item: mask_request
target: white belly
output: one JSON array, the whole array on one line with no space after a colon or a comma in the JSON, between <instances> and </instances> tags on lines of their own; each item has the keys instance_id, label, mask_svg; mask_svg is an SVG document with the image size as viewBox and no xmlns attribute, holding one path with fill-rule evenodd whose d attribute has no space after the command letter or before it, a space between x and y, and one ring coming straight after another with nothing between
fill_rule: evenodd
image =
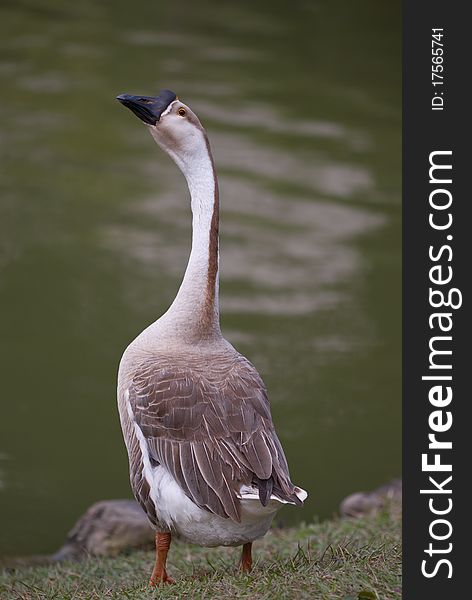
<instances>
[{"instance_id":1,"label":"white belly","mask_svg":"<svg viewBox=\"0 0 472 600\"><path fill-rule=\"evenodd\" d=\"M162 465L153 469L153 499L156 507L156 511L159 521L165 523L169 529L174 530L189 542L206 547L220 546L234 546L253 541L263 536L267 532L276 513L282 504L276 500L271 500L264 508L257 497L245 498L243 493L241 501L242 513L241 523L237 523L228 518L223 518L198 507L187 497L173 478Z\"/></svg>"}]
</instances>

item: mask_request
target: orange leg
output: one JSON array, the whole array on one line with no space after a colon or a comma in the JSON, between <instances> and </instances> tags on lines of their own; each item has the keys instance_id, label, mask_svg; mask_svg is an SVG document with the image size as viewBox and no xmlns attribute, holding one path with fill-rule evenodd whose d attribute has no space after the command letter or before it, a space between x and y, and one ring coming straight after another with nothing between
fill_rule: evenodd
<instances>
[{"instance_id":1,"label":"orange leg","mask_svg":"<svg viewBox=\"0 0 472 600\"><path fill-rule=\"evenodd\" d=\"M150 580L150 585L153 586L163 583L176 583L173 579L167 575L166 568L166 561L168 552L171 542L171 533L164 533L156 532L156 561Z\"/></svg>"},{"instance_id":2,"label":"orange leg","mask_svg":"<svg viewBox=\"0 0 472 600\"><path fill-rule=\"evenodd\" d=\"M251 556L252 543L248 542L243 545L242 553L241 557L240 566L240 570L246 573L250 572L252 568L252 554Z\"/></svg>"}]
</instances>

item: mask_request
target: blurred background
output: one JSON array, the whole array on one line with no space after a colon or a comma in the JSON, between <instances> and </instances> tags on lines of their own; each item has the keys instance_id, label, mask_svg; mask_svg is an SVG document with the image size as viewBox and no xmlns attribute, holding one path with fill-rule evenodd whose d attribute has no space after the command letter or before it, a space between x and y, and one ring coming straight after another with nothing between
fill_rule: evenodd
<instances>
[{"instance_id":1,"label":"blurred background","mask_svg":"<svg viewBox=\"0 0 472 600\"><path fill-rule=\"evenodd\" d=\"M258 368L268 386L275 422L289 461L293 480L311 493L304 509L282 510L278 520L286 524L331 516L347 493L374 488L400 473L401 206L401 96L399 3L374 1L209 2L2 0L0 7L0 310L1 413L0 418L0 555L43 553L57 549L75 520L94 500L130 497L126 457L115 402L116 373L122 350L141 330L165 311L179 288L190 248L190 210L185 180L136 119L114 100L119 92L152 95L163 87L172 89L197 112L208 131L221 183L221 297L223 333Z\"/></svg>"}]
</instances>

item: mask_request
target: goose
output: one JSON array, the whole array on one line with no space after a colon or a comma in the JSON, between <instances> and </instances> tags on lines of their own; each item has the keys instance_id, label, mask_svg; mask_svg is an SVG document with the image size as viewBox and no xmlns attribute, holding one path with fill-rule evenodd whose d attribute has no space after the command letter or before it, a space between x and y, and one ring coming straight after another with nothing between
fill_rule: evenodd
<instances>
[{"instance_id":1,"label":"goose","mask_svg":"<svg viewBox=\"0 0 472 600\"><path fill-rule=\"evenodd\" d=\"M248 573L252 567L252 542L266 534L277 511L285 504L302 505L308 493L292 483L283 449L275 431L265 386L255 367L222 336L219 319L219 203L218 183L208 137L195 113L171 91L162 89L156 97L124 94L117 96L118 101L133 112L146 126L157 144L172 158L185 176L190 193L192 217L192 244L188 264L178 293L167 312L143 331L124 351L118 372L118 404L121 426L128 453L131 485L134 495L156 531L156 559L149 585L175 582L167 573L166 562L173 533L190 543L206 547L225 546L243 546L239 569Z\"/></svg>"}]
</instances>

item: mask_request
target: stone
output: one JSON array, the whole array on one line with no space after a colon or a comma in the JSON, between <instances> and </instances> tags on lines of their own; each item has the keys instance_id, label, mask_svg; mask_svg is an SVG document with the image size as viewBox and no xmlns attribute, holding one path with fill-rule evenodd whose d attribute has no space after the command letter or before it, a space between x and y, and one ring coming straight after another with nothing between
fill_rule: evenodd
<instances>
[{"instance_id":1,"label":"stone","mask_svg":"<svg viewBox=\"0 0 472 600\"><path fill-rule=\"evenodd\" d=\"M360 492L354 493L346 497L340 504L340 514L345 517L351 517L358 518L365 515L371 514L380 509L389 502L401 503L402 487L402 481L399 479L394 479L388 483L377 488L369 492Z\"/></svg>"},{"instance_id":2,"label":"stone","mask_svg":"<svg viewBox=\"0 0 472 600\"><path fill-rule=\"evenodd\" d=\"M109 500L95 503L81 516L69 533L64 544L51 558L56 561L69 560L76 560L89 555L100 556L114 556L128 549L148 549L154 547L154 533L145 514L137 502L133 500Z\"/></svg>"}]
</instances>

